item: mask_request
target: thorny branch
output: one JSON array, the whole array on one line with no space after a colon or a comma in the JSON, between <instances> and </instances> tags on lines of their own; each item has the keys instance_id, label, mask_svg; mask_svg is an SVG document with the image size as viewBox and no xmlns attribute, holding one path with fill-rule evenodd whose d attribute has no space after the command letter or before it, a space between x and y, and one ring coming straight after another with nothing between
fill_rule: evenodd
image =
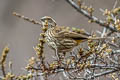
<instances>
[{"instance_id":1,"label":"thorny branch","mask_svg":"<svg viewBox=\"0 0 120 80\"><path fill-rule=\"evenodd\" d=\"M0 59L0 64L2 72L4 77L6 76L5 69L5 62L7 57L8 51L9 53L9 48L7 46L3 49L2 54L2 55Z\"/></svg>"},{"instance_id":2,"label":"thorny branch","mask_svg":"<svg viewBox=\"0 0 120 80\"><path fill-rule=\"evenodd\" d=\"M117 30L113 27L115 26L109 25L108 25L103 21L94 16L92 16L85 10L81 8L80 9L80 5L79 7L73 0L66 0L68 3L80 13L89 19L94 21L95 23L99 24L99 25L107 28L111 30L112 31L117 32Z\"/></svg>"},{"instance_id":3,"label":"thorny branch","mask_svg":"<svg viewBox=\"0 0 120 80\"><path fill-rule=\"evenodd\" d=\"M13 12L13 16L14 15L25 20L34 24L41 25L41 23L40 22L33 19L28 19L30 18L23 16L25 15L20 15L19 13Z\"/></svg>"}]
</instances>

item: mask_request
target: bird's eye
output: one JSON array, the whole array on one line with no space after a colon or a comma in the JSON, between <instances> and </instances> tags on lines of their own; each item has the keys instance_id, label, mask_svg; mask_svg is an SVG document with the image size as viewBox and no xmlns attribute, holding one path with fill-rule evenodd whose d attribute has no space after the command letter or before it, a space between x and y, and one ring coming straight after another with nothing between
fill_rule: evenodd
<instances>
[{"instance_id":1,"label":"bird's eye","mask_svg":"<svg viewBox=\"0 0 120 80\"><path fill-rule=\"evenodd\" d=\"M41 19L41 21L45 22L45 19Z\"/></svg>"},{"instance_id":2,"label":"bird's eye","mask_svg":"<svg viewBox=\"0 0 120 80\"><path fill-rule=\"evenodd\" d=\"M50 19L48 19L48 22L50 23L54 22Z\"/></svg>"},{"instance_id":3,"label":"bird's eye","mask_svg":"<svg viewBox=\"0 0 120 80\"><path fill-rule=\"evenodd\" d=\"M60 30L56 30L56 33L60 32Z\"/></svg>"}]
</instances>

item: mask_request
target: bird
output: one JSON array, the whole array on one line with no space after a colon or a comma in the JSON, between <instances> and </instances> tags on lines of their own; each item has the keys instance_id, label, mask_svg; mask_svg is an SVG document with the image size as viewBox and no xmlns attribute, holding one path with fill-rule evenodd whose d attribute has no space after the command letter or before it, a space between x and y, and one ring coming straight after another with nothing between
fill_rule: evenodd
<instances>
[{"instance_id":1,"label":"bird","mask_svg":"<svg viewBox=\"0 0 120 80\"><path fill-rule=\"evenodd\" d=\"M45 27L49 28L46 30L46 29L44 30L45 34L45 40L50 48L54 49L56 55L59 59L59 53L64 53L72 51L73 49L74 48L80 44L80 43L90 40L97 40L109 38L115 38L113 37L89 37L92 35L86 34L88 35L84 34L78 33L70 30L63 26L59 26L57 25L55 20L51 17L49 16L45 16L40 19L41 22L34 20L24 16L25 15L18 14L20 13L13 12L13 16L14 15L25 20L34 24L40 25L45 28Z\"/></svg>"},{"instance_id":2,"label":"bird","mask_svg":"<svg viewBox=\"0 0 120 80\"><path fill-rule=\"evenodd\" d=\"M50 48L52 48L55 52L57 56L59 53L64 53L72 51L73 49L74 48L79 45L79 44L88 40L94 40L105 39L100 37L92 38L86 35L71 31L72 30L69 30L62 26L59 26L57 25L55 20L49 16L45 16L41 18L41 23L45 28L46 23L48 27L48 28L46 32L45 33L45 38L46 42Z\"/></svg>"}]
</instances>

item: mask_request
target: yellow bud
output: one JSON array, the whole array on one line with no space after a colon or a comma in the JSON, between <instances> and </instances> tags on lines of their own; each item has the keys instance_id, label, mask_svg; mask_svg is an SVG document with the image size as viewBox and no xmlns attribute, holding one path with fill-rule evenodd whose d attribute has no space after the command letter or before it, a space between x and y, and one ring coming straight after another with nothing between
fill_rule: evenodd
<instances>
[{"instance_id":1,"label":"yellow bud","mask_svg":"<svg viewBox=\"0 0 120 80\"><path fill-rule=\"evenodd\" d=\"M111 51L112 53L112 49L106 49L106 52L110 53Z\"/></svg>"},{"instance_id":2,"label":"yellow bud","mask_svg":"<svg viewBox=\"0 0 120 80\"><path fill-rule=\"evenodd\" d=\"M70 64L71 60L69 58L66 63L68 66Z\"/></svg>"},{"instance_id":3,"label":"yellow bud","mask_svg":"<svg viewBox=\"0 0 120 80\"><path fill-rule=\"evenodd\" d=\"M93 10L92 6L88 7L87 9L89 13L93 13L94 9Z\"/></svg>"},{"instance_id":4,"label":"yellow bud","mask_svg":"<svg viewBox=\"0 0 120 80\"><path fill-rule=\"evenodd\" d=\"M102 14L104 15L108 15L109 17L111 13L112 12L108 11L108 9L105 9L104 13Z\"/></svg>"},{"instance_id":5,"label":"yellow bud","mask_svg":"<svg viewBox=\"0 0 120 80\"><path fill-rule=\"evenodd\" d=\"M107 48L107 44L103 44L104 49L106 46Z\"/></svg>"},{"instance_id":6,"label":"yellow bud","mask_svg":"<svg viewBox=\"0 0 120 80\"><path fill-rule=\"evenodd\" d=\"M112 10L113 15L114 14L117 14L120 10L120 6L119 8L116 8Z\"/></svg>"},{"instance_id":7,"label":"yellow bud","mask_svg":"<svg viewBox=\"0 0 120 80\"><path fill-rule=\"evenodd\" d=\"M40 36L45 36L45 33L41 33Z\"/></svg>"},{"instance_id":8,"label":"yellow bud","mask_svg":"<svg viewBox=\"0 0 120 80\"><path fill-rule=\"evenodd\" d=\"M120 24L119 24L117 25L116 26L117 30L120 31Z\"/></svg>"}]
</instances>

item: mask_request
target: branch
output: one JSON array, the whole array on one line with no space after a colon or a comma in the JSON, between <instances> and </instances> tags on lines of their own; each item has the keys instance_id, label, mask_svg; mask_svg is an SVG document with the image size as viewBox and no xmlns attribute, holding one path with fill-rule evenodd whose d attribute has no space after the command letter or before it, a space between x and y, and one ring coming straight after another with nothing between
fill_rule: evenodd
<instances>
[{"instance_id":1,"label":"branch","mask_svg":"<svg viewBox=\"0 0 120 80\"><path fill-rule=\"evenodd\" d=\"M88 18L88 19L92 20L96 23L103 27L105 27L109 29L114 32L116 32L118 31L114 28L115 27L111 25L107 25L103 22L105 21L100 20L96 17L95 16L91 16L88 12L82 9L74 2L72 1L74 0L65 0L74 8L81 14Z\"/></svg>"},{"instance_id":2,"label":"branch","mask_svg":"<svg viewBox=\"0 0 120 80\"><path fill-rule=\"evenodd\" d=\"M117 72L115 71L119 71L119 69L113 69L115 70L111 70L105 71L101 73L96 74L93 76L88 77L87 79L83 77L75 77L71 79L80 79L83 80L81 79L86 80L90 80L94 78L95 78L106 75L112 73Z\"/></svg>"},{"instance_id":3,"label":"branch","mask_svg":"<svg viewBox=\"0 0 120 80\"><path fill-rule=\"evenodd\" d=\"M5 78L1 76L0 75L0 80L3 80Z\"/></svg>"},{"instance_id":4,"label":"branch","mask_svg":"<svg viewBox=\"0 0 120 80\"><path fill-rule=\"evenodd\" d=\"M6 45L2 52L2 55L0 59L0 63L3 76L5 77L6 76L5 67L5 62L7 57L8 51L9 53L9 49Z\"/></svg>"},{"instance_id":5,"label":"branch","mask_svg":"<svg viewBox=\"0 0 120 80\"><path fill-rule=\"evenodd\" d=\"M113 69L115 70L110 70L97 74L96 74L93 76L89 78L89 79L102 76L105 75L118 71L120 70L118 69Z\"/></svg>"},{"instance_id":6,"label":"branch","mask_svg":"<svg viewBox=\"0 0 120 80\"><path fill-rule=\"evenodd\" d=\"M29 18L24 16L25 15L18 14L20 13L13 12L14 17L15 16L23 19L34 24L41 25L41 23L40 22Z\"/></svg>"},{"instance_id":7,"label":"branch","mask_svg":"<svg viewBox=\"0 0 120 80\"><path fill-rule=\"evenodd\" d=\"M91 64L91 68L95 68L106 69L120 69L120 67L117 65L108 65L96 64Z\"/></svg>"}]
</instances>

